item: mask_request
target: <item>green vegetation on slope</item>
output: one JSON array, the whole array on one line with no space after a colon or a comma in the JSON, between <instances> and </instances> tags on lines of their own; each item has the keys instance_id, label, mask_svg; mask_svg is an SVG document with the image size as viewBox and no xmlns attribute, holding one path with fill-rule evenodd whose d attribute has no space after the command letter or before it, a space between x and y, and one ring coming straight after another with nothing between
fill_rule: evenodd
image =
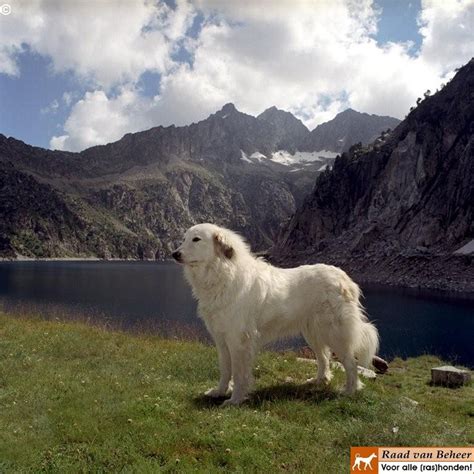
<instances>
[{"instance_id":1,"label":"green vegetation on slope","mask_svg":"<svg viewBox=\"0 0 474 474\"><path fill-rule=\"evenodd\" d=\"M324 390L302 385L303 380L314 375L314 365L297 361L294 354L263 353L255 370L256 389L249 403L241 407L221 409L199 394L216 382L218 375L215 350L202 344L111 332L79 324L0 316L0 472L136 472L177 471L214 472L228 470L240 472L285 471L340 473L348 471L350 446L363 445L468 445L474 443L474 386L454 390L428 385L429 368L441 361L429 356L392 362L389 374L367 381L365 390L353 397L341 396L338 391L343 382L343 374L338 371L330 387Z\"/></svg>"}]
</instances>

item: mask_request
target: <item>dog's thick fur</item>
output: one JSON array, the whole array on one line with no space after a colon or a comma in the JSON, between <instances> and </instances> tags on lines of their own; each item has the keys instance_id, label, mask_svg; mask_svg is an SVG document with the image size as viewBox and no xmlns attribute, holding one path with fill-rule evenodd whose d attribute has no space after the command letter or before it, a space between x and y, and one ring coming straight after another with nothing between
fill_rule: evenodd
<instances>
[{"instance_id":1,"label":"dog's thick fur","mask_svg":"<svg viewBox=\"0 0 474 474\"><path fill-rule=\"evenodd\" d=\"M206 392L208 396L219 397L228 394L231 389L230 384L233 379L232 395L224 404L239 404L245 399L251 387L253 362L258 349L264 345L280 338L302 334L316 355L318 363L317 378L311 380L323 384L331 379L329 361L330 351L334 352L346 369L346 392L352 394L362 385L358 378L357 364L368 367L378 348L378 332L365 316L359 300L360 290L344 271L336 267L322 264L306 265L289 269L277 268L252 255L246 242L234 232L211 224L200 224L190 228L186 233L182 245L173 253L173 257L184 266L186 276L198 301L198 311L217 346L220 370L220 380L218 386Z\"/></svg>"}]
</instances>

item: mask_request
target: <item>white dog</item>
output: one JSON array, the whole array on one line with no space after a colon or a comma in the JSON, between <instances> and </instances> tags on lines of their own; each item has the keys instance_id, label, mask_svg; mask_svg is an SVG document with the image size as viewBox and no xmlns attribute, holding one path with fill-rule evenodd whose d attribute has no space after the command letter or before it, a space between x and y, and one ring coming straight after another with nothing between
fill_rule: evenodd
<instances>
[{"instance_id":1,"label":"white dog","mask_svg":"<svg viewBox=\"0 0 474 474\"><path fill-rule=\"evenodd\" d=\"M231 397L223 405L237 405L246 399L252 383L252 365L258 349L270 342L280 338L302 334L317 357L318 367L316 382L321 384L329 382L331 375L329 363L330 351L334 352L346 369L346 393L351 394L363 386L358 378L357 363L368 368L378 348L378 331L367 319L359 302L360 290L344 271L336 267L322 264L307 265L289 269L277 268L252 255L246 242L234 232L211 224L200 224L192 227L186 232L183 243L173 254L173 258L184 266L186 276L198 301L198 312L217 345L220 371L220 380L218 386L207 391L206 395L213 397L222 397L230 391L230 383L233 378L233 389Z\"/></svg>"}]
</instances>

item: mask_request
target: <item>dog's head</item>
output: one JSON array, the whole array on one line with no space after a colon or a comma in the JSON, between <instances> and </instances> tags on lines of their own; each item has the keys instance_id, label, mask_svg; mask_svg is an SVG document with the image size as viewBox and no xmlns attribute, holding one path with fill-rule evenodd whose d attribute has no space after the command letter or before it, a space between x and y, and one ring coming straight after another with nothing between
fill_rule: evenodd
<instances>
[{"instance_id":1,"label":"dog's head","mask_svg":"<svg viewBox=\"0 0 474 474\"><path fill-rule=\"evenodd\" d=\"M235 250L234 234L227 230L211 224L199 224L192 227L186 232L182 243L172 254L173 258L179 263L192 266L209 263L214 259L219 258L230 261L235 257L236 248Z\"/></svg>"}]
</instances>

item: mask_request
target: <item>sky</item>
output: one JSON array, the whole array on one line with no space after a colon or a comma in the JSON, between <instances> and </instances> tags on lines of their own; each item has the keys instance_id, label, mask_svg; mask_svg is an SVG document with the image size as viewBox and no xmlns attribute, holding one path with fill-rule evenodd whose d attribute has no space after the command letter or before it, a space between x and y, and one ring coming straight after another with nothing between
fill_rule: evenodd
<instances>
[{"instance_id":1,"label":"sky","mask_svg":"<svg viewBox=\"0 0 474 474\"><path fill-rule=\"evenodd\" d=\"M2 0L0 8L0 133L46 148L75 151L120 139L124 134L162 125L184 125L201 120L231 101L242 112L256 115L272 105L291 112L312 129L349 107L359 111L403 118L427 88L433 91L453 76L454 69L468 62L474 54L474 0L150 0Z\"/></svg>"}]
</instances>

